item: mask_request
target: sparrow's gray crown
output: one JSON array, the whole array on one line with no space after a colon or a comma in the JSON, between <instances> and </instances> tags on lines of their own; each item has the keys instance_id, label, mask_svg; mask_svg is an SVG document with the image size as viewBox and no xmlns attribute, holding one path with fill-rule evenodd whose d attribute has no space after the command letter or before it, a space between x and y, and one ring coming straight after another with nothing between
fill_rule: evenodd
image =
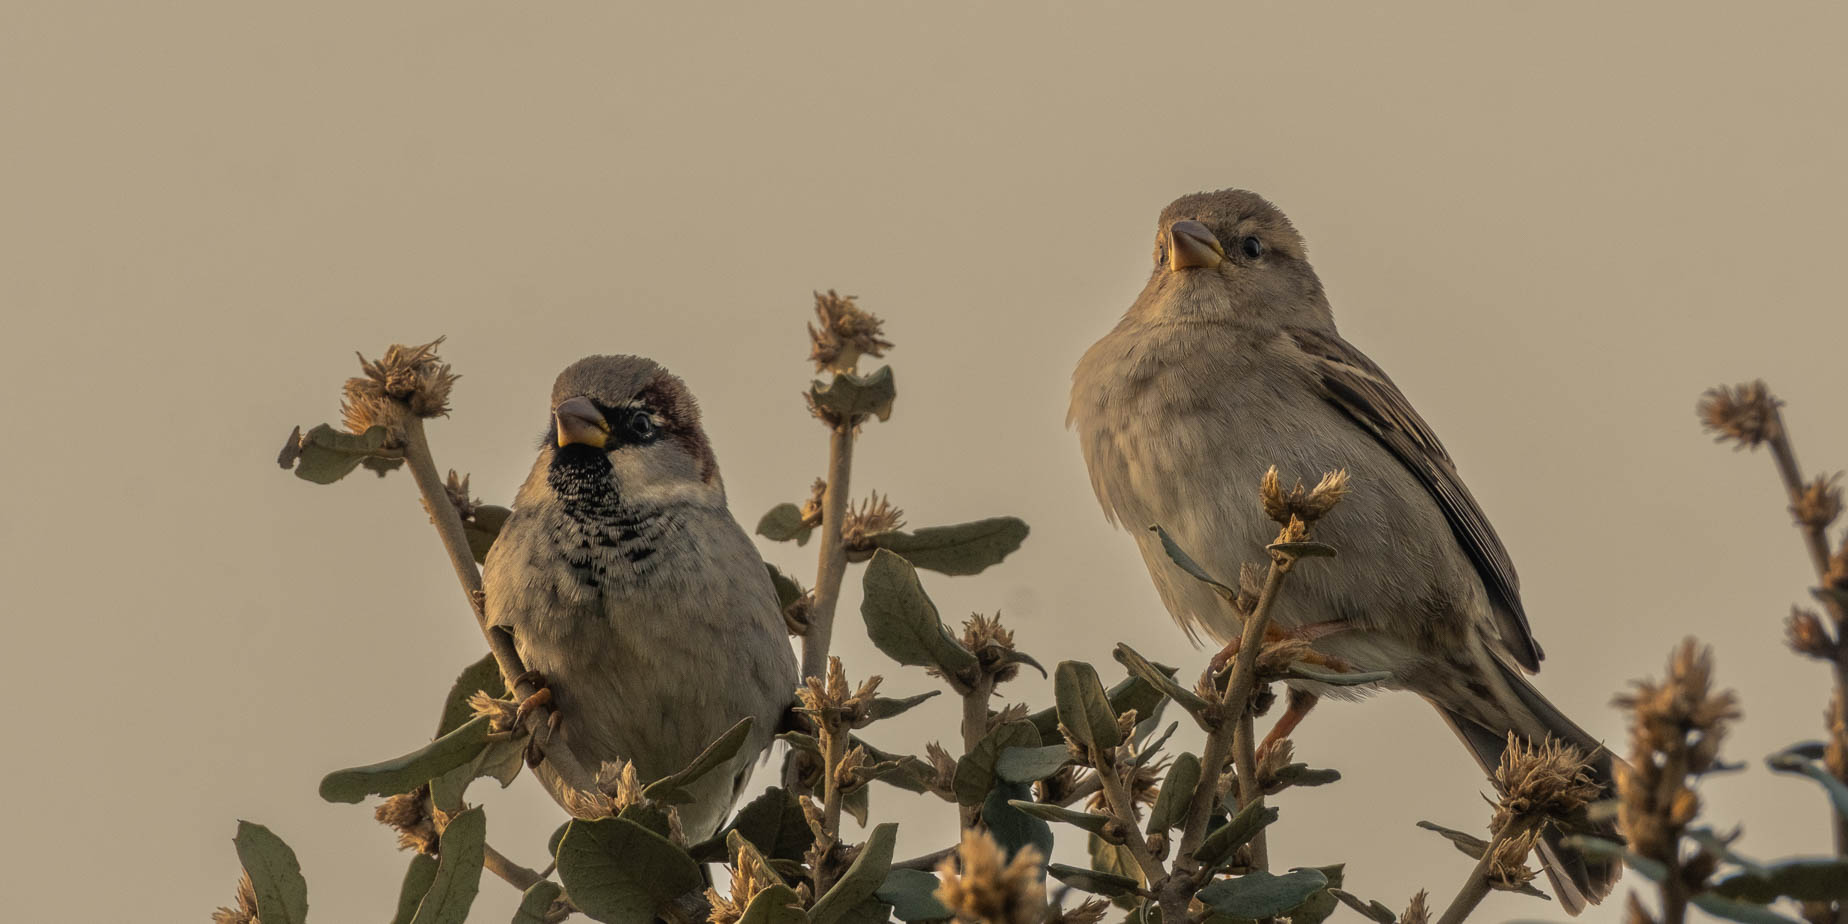
<instances>
[{"instance_id":1,"label":"sparrow's gray crown","mask_svg":"<svg viewBox=\"0 0 1848 924\"><path fill-rule=\"evenodd\" d=\"M702 427L697 403L682 380L651 360L633 355L594 355L575 362L559 375L552 389L552 420L548 432L555 435L556 447L589 446L611 452L668 442L692 458L702 481L716 476L716 461Z\"/></svg>"}]
</instances>

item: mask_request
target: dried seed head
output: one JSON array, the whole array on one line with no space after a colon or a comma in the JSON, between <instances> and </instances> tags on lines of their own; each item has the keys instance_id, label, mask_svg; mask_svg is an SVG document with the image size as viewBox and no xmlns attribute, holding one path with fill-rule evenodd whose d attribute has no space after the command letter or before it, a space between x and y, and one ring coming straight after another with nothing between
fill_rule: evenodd
<instances>
[{"instance_id":1,"label":"dried seed head","mask_svg":"<svg viewBox=\"0 0 1848 924\"><path fill-rule=\"evenodd\" d=\"M880 357L894 344L883 339L883 321L857 306L856 296L840 296L832 289L825 293L815 292L815 310L820 327L813 324L808 326L812 344L810 359L815 362L817 371L853 372L861 355Z\"/></svg>"},{"instance_id":2,"label":"dried seed head","mask_svg":"<svg viewBox=\"0 0 1848 924\"><path fill-rule=\"evenodd\" d=\"M797 691L800 710L812 716L825 728L843 729L863 726L871 720L870 711L874 695L883 678L875 674L864 682L852 693L839 657L830 656L825 678L808 677Z\"/></svg>"},{"instance_id":3,"label":"dried seed head","mask_svg":"<svg viewBox=\"0 0 1848 924\"><path fill-rule=\"evenodd\" d=\"M462 520L467 521L473 518L476 509L481 503L479 498L470 497L469 475L459 475L455 470L450 469L444 489L449 502L454 506Z\"/></svg>"},{"instance_id":4,"label":"dried seed head","mask_svg":"<svg viewBox=\"0 0 1848 924\"><path fill-rule=\"evenodd\" d=\"M1257 660L1258 677L1275 677L1284 673L1295 663L1310 659L1315 653L1310 642L1296 638L1283 637L1276 639L1266 639L1262 644Z\"/></svg>"},{"instance_id":5,"label":"dried seed head","mask_svg":"<svg viewBox=\"0 0 1848 924\"><path fill-rule=\"evenodd\" d=\"M1238 580L1237 594L1234 604L1242 615L1248 616L1254 611L1266 580L1266 569L1250 562L1241 562Z\"/></svg>"},{"instance_id":6,"label":"dried seed head","mask_svg":"<svg viewBox=\"0 0 1848 924\"><path fill-rule=\"evenodd\" d=\"M1540 820L1569 818L1584 809L1588 803L1599 796L1602 787L1590 777L1589 756L1572 745L1550 737L1540 745L1534 745L1510 732L1493 780L1501 797L1491 823L1491 832L1498 835L1518 823L1531 827Z\"/></svg>"},{"instance_id":7,"label":"dried seed head","mask_svg":"<svg viewBox=\"0 0 1848 924\"><path fill-rule=\"evenodd\" d=\"M941 881L934 895L961 920L978 924L1041 924L1047 912L1045 888L1038 874L1041 853L1032 846L1023 847L1010 861L994 839L985 832L965 830L956 855L943 861L936 870Z\"/></svg>"},{"instance_id":8,"label":"dried seed head","mask_svg":"<svg viewBox=\"0 0 1848 924\"><path fill-rule=\"evenodd\" d=\"M1349 489L1349 476L1345 470L1337 470L1325 473L1314 488L1306 490L1300 480L1288 491L1283 490L1276 466L1271 466L1261 480L1260 499L1267 516L1280 525L1288 524L1293 517L1310 524L1325 515L1345 497Z\"/></svg>"},{"instance_id":9,"label":"dried seed head","mask_svg":"<svg viewBox=\"0 0 1848 924\"><path fill-rule=\"evenodd\" d=\"M1412 897L1405 910L1400 916L1399 924L1429 924L1428 892L1422 889Z\"/></svg>"},{"instance_id":10,"label":"dried seed head","mask_svg":"<svg viewBox=\"0 0 1848 924\"><path fill-rule=\"evenodd\" d=\"M1843 494L1838 482L1842 476L1838 473L1830 476L1817 476L1807 484L1790 509L1796 524L1819 530L1824 529L1833 523L1843 510Z\"/></svg>"},{"instance_id":11,"label":"dried seed head","mask_svg":"<svg viewBox=\"0 0 1848 924\"><path fill-rule=\"evenodd\" d=\"M1287 738L1283 738L1261 752L1256 770L1261 787L1266 787L1275 781L1281 770L1293 761L1293 742Z\"/></svg>"},{"instance_id":12,"label":"dried seed head","mask_svg":"<svg viewBox=\"0 0 1848 924\"><path fill-rule=\"evenodd\" d=\"M1090 898L1069 909L1062 909L1049 919L1048 924L1099 924L1110 906L1109 900L1099 898Z\"/></svg>"},{"instance_id":13,"label":"dried seed head","mask_svg":"<svg viewBox=\"0 0 1848 924\"><path fill-rule=\"evenodd\" d=\"M1835 642L1817 613L1811 610L1793 606L1790 614L1785 621L1786 641L1790 648L1798 654L1825 660L1832 660L1834 656Z\"/></svg>"},{"instance_id":14,"label":"dried seed head","mask_svg":"<svg viewBox=\"0 0 1848 924\"><path fill-rule=\"evenodd\" d=\"M1524 889L1536 878L1537 872L1525 866L1525 862L1540 837L1540 829L1534 828L1521 835L1501 841L1497 846L1488 871L1491 887L1500 890L1512 891Z\"/></svg>"},{"instance_id":15,"label":"dried seed head","mask_svg":"<svg viewBox=\"0 0 1848 924\"><path fill-rule=\"evenodd\" d=\"M1685 640L1671 656L1666 677L1659 683L1647 680L1635 682L1633 692L1615 697L1614 704L1632 712L1630 762L1614 766L1618 797L1617 824L1636 853L1665 862L1677 862L1681 829L1698 814L1699 800L1688 785L1688 778L1714 769L1728 723L1740 715L1732 692L1712 693L1712 651L1698 647L1692 638Z\"/></svg>"},{"instance_id":16,"label":"dried seed head","mask_svg":"<svg viewBox=\"0 0 1848 924\"><path fill-rule=\"evenodd\" d=\"M872 536L897 529L903 525L903 511L891 505L888 498L874 492L865 500L848 510L842 529L844 545L850 550L863 551L873 549L873 544L868 540Z\"/></svg>"},{"instance_id":17,"label":"dried seed head","mask_svg":"<svg viewBox=\"0 0 1848 924\"><path fill-rule=\"evenodd\" d=\"M490 721L490 726L493 731L510 731L514 726L519 704L510 700L494 697L484 691L479 690L469 695L467 702L475 717L487 717Z\"/></svg>"},{"instance_id":18,"label":"dried seed head","mask_svg":"<svg viewBox=\"0 0 1848 924\"><path fill-rule=\"evenodd\" d=\"M396 831L399 849L435 855L436 851L437 833L432 816L428 784L410 792L389 797L375 809L375 820Z\"/></svg>"},{"instance_id":19,"label":"dried seed head","mask_svg":"<svg viewBox=\"0 0 1848 924\"><path fill-rule=\"evenodd\" d=\"M992 617L974 612L963 624L961 644L976 655L984 670L992 673L995 683L1002 683L1016 678L1020 666L1008 656L1015 652L1014 633L1002 625L999 612Z\"/></svg>"},{"instance_id":20,"label":"dried seed head","mask_svg":"<svg viewBox=\"0 0 1848 924\"><path fill-rule=\"evenodd\" d=\"M1754 448L1775 435L1779 424L1778 407L1782 404L1769 391L1762 380L1735 386L1718 386L1705 392L1698 403L1697 411L1706 429L1716 434L1717 441L1735 440L1739 448Z\"/></svg>"},{"instance_id":21,"label":"dried seed head","mask_svg":"<svg viewBox=\"0 0 1848 924\"><path fill-rule=\"evenodd\" d=\"M739 849L730 868L731 876L728 896L722 896L713 888L707 887L706 894L712 910L710 920L714 924L733 924L742 918L751 901L759 894L774 885L780 884L780 878L763 864L762 858L753 851Z\"/></svg>"},{"instance_id":22,"label":"dried seed head","mask_svg":"<svg viewBox=\"0 0 1848 924\"><path fill-rule=\"evenodd\" d=\"M394 343L380 360L372 361L360 356L362 376L349 379L345 384L342 411L348 430L361 434L371 426L391 423L394 409L389 402L397 402L418 417L427 418L446 415L449 411L448 400L455 381L459 378L437 355L437 348L445 339L440 337L434 341L414 348Z\"/></svg>"},{"instance_id":23,"label":"dried seed head","mask_svg":"<svg viewBox=\"0 0 1848 924\"><path fill-rule=\"evenodd\" d=\"M1280 543L1289 543L1306 541L1309 535L1306 522L1301 518L1293 515L1281 529L1277 537L1276 541Z\"/></svg>"},{"instance_id":24,"label":"dried seed head","mask_svg":"<svg viewBox=\"0 0 1848 924\"><path fill-rule=\"evenodd\" d=\"M257 910L253 884L247 872L243 872L240 876L234 897L236 908L219 907L212 916L213 924L260 924L256 914Z\"/></svg>"},{"instance_id":25,"label":"dried seed head","mask_svg":"<svg viewBox=\"0 0 1848 924\"><path fill-rule=\"evenodd\" d=\"M826 479L817 478L811 486L811 494L801 507L802 526L813 528L820 526L823 516L823 506L827 485Z\"/></svg>"}]
</instances>

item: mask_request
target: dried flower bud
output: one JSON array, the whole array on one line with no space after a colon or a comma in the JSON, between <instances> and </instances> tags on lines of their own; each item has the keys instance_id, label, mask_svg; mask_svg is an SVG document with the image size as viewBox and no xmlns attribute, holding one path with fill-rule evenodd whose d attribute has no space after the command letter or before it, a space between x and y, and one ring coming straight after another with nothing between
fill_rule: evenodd
<instances>
[{"instance_id":1,"label":"dried flower bud","mask_svg":"<svg viewBox=\"0 0 1848 924\"><path fill-rule=\"evenodd\" d=\"M1697 411L1706 429L1716 434L1717 441L1733 440L1742 448L1754 448L1776 434L1779 423L1778 408L1782 403L1772 395L1762 380L1736 386L1718 386L1705 392L1697 405Z\"/></svg>"},{"instance_id":2,"label":"dried flower bud","mask_svg":"<svg viewBox=\"0 0 1848 924\"><path fill-rule=\"evenodd\" d=\"M1614 704L1632 712L1631 761L1614 766L1618 797L1618 824L1627 841L1638 854L1665 862L1676 862L1681 829L1698 814L1699 801L1687 784L1687 776L1708 772L1717 764L1720 745L1729 722L1740 714L1732 692L1712 693L1712 653L1687 638L1671 656L1666 677L1661 682L1635 681L1633 692L1615 697ZM1667 768L1676 768L1681 775L1669 775Z\"/></svg>"},{"instance_id":3,"label":"dried flower bud","mask_svg":"<svg viewBox=\"0 0 1848 924\"><path fill-rule=\"evenodd\" d=\"M1293 742L1286 737L1259 752L1258 756L1257 773L1261 788L1268 788L1275 780L1284 767L1288 766L1293 760Z\"/></svg>"},{"instance_id":4,"label":"dried flower bud","mask_svg":"<svg viewBox=\"0 0 1848 924\"><path fill-rule=\"evenodd\" d=\"M1311 643L1303 639L1284 636L1273 639L1267 638L1262 642L1256 664L1259 677L1275 677L1285 673L1294 663L1313 659L1315 653Z\"/></svg>"},{"instance_id":5,"label":"dried flower bud","mask_svg":"<svg viewBox=\"0 0 1848 924\"><path fill-rule=\"evenodd\" d=\"M1279 532L1276 541L1280 543L1290 543L1306 541L1309 535L1305 521L1298 517L1292 515Z\"/></svg>"},{"instance_id":6,"label":"dried flower bud","mask_svg":"<svg viewBox=\"0 0 1848 924\"><path fill-rule=\"evenodd\" d=\"M1236 597L1233 603L1242 616L1249 616L1254 612L1266 580L1266 569L1250 562L1241 562Z\"/></svg>"},{"instance_id":7,"label":"dried flower bud","mask_svg":"<svg viewBox=\"0 0 1848 924\"><path fill-rule=\"evenodd\" d=\"M705 891L712 910L709 920L714 924L736 924L757 895L774 885L780 884L780 878L763 864L762 856L753 851L739 849L730 868L729 896L723 896L710 886Z\"/></svg>"},{"instance_id":8,"label":"dried flower bud","mask_svg":"<svg viewBox=\"0 0 1848 924\"><path fill-rule=\"evenodd\" d=\"M375 425L389 425L395 408L388 402L396 402L418 417L427 418L446 415L449 411L448 400L455 381L459 378L437 355L437 348L445 339L440 337L434 341L414 348L394 343L380 360L370 361L360 356L362 376L349 379L345 385L342 412L346 425L351 432L361 433Z\"/></svg>"},{"instance_id":9,"label":"dried flower bud","mask_svg":"<svg viewBox=\"0 0 1848 924\"><path fill-rule=\"evenodd\" d=\"M860 728L871 721L871 704L882 677L874 675L861 684L857 691L851 693L839 656L830 656L826 678L805 678L804 686L796 691L801 711L813 716L824 728Z\"/></svg>"},{"instance_id":10,"label":"dried flower bud","mask_svg":"<svg viewBox=\"0 0 1848 924\"><path fill-rule=\"evenodd\" d=\"M842 529L843 545L850 550L864 551L874 548L868 537L900 528L904 524L903 511L891 505L888 498L874 492L865 500L848 510Z\"/></svg>"},{"instance_id":11,"label":"dried flower bud","mask_svg":"<svg viewBox=\"0 0 1848 924\"><path fill-rule=\"evenodd\" d=\"M1818 530L1824 529L1833 523L1843 510L1843 494L1838 482L1842 476L1838 473L1827 477L1819 475L1806 485L1790 509L1796 524Z\"/></svg>"},{"instance_id":12,"label":"dried flower bud","mask_svg":"<svg viewBox=\"0 0 1848 924\"><path fill-rule=\"evenodd\" d=\"M894 344L883 339L883 321L857 306L856 296L841 296L831 289L826 294L815 292L815 311L821 327L810 324L808 328L812 344L810 359L815 362L818 371L853 372L861 355L880 357Z\"/></svg>"},{"instance_id":13,"label":"dried flower bud","mask_svg":"<svg viewBox=\"0 0 1848 924\"><path fill-rule=\"evenodd\" d=\"M952 756L936 740L926 744L926 758L934 772L933 790L941 792L953 792L953 783L957 760Z\"/></svg>"},{"instance_id":14,"label":"dried flower bud","mask_svg":"<svg viewBox=\"0 0 1848 924\"><path fill-rule=\"evenodd\" d=\"M1337 470L1325 473L1314 488L1306 490L1299 480L1290 491L1283 490L1276 466L1271 466L1262 478L1260 486L1260 499L1267 516L1280 525L1288 524L1292 518L1298 518L1307 523L1312 523L1328 513L1349 492L1349 476L1345 470Z\"/></svg>"},{"instance_id":15,"label":"dried flower bud","mask_svg":"<svg viewBox=\"0 0 1848 924\"><path fill-rule=\"evenodd\" d=\"M375 809L375 820L397 832L399 850L411 850L432 855L436 853L437 833L432 816L427 784L410 792L391 796Z\"/></svg>"},{"instance_id":16,"label":"dried flower bud","mask_svg":"<svg viewBox=\"0 0 1848 924\"><path fill-rule=\"evenodd\" d=\"M485 691L477 690L469 696L467 702L474 716L489 718L491 731L501 732L513 729L520 703L492 696Z\"/></svg>"},{"instance_id":17,"label":"dried flower bud","mask_svg":"<svg viewBox=\"0 0 1848 924\"><path fill-rule=\"evenodd\" d=\"M961 920L978 924L1041 924L1047 913L1045 889L1038 872L1042 854L1032 846L1023 847L1010 861L994 839L985 832L965 830L956 855L943 861L937 870L941 882L934 895Z\"/></svg>"},{"instance_id":18,"label":"dried flower bud","mask_svg":"<svg viewBox=\"0 0 1848 924\"><path fill-rule=\"evenodd\" d=\"M1835 642L1816 612L1794 606L1785 622L1787 644L1795 653L1825 660L1832 660L1834 656Z\"/></svg>"},{"instance_id":19,"label":"dried flower bud","mask_svg":"<svg viewBox=\"0 0 1848 924\"><path fill-rule=\"evenodd\" d=\"M819 527L823 518L823 505L828 481L818 477L811 486L811 494L800 509L801 519L801 526L809 528Z\"/></svg>"},{"instance_id":20,"label":"dried flower bud","mask_svg":"<svg viewBox=\"0 0 1848 924\"><path fill-rule=\"evenodd\" d=\"M1025 720L1030 713L1029 707L1024 703L1015 703L1004 707L994 718L990 728L997 727L1019 721Z\"/></svg>"},{"instance_id":21,"label":"dried flower bud","mask_svg":"<svg viewBox=\"0 0 1848 924\"><path fill-rule=\"evenodd\" d=\"M1400 916L1399 924L1429 924L1428 892L1421 889L1412 897L1405 910Z\"/></svg>"},{"instance_id":22,"label":"dried flower bud","mask_svg":"<svg viewBox=\"0 0 1848 924\"><path fill-rule=\"evenodd\" d=\"M1541 831L1537 827L1517 836L1500 841L1490 862L1488 876L1492 887L1499 890L1516 891L1528 886L1538 876L1536 871L1526 867L1525 862L1538 840Z\"/></svg>"},{"instance_id":23,"label":"dried flower bud","mask_svg":"<svg viewBox=\"0 0 1848 924\"><path fill-rule=\"evenodd\" d=\"M247 872L241 872L234 897L236 905L235 909L221 906L214 913L212 917L214 924L258 924L256 900L253 884Z\"/></svg>"},{"instance_id":24,"label":"dried flower bud","mask_svg":"<svg viewBox=\"0 0 1848 924\"><path fill-rule=\"evenodd\" d=\"M1099 898L1090 898L1069 909L1061 909L1049 919L1048 924L1099 924L1110 906L1109 900Z\"/></svg>"},{"instance_id":25,"label":"dried flower bud","mask_svg":"<svg viewBox=\"0 0 1848 924\"><path fill-rule=\"evenodd\" d=\"M1572 745L1552 738L1537 746L1510 732L1493 780L1501 797L1489 829L1498 836L1512 825L1522 823L1529 827L1540 820L1567 818L1584 809L1589 802L1599 796L1602 787L1590 777L1589 756Z\"/></svg>"}]
</instances>

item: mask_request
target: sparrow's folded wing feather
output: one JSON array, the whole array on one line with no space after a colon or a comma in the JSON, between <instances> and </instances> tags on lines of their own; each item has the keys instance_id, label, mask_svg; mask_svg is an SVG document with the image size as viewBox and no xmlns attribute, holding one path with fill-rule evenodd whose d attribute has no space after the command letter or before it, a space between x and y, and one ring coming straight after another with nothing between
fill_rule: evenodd
<instances>
[{"instance_id":1,"label":"sparrow's folded wing feather","mask_svg":"<svg viewBox=\"0 0 1848 924\"><path fill-rule=\"evenodd\" d=\"M1286 333L1309 358L1327 399L1378 440L1417 478L1441 508L1456 538L1470 558L1488 592L1502 638L1516 661L1529 670L1537 670L1543 653L1534 640L1520 600L1518 578L1507 551L1455 470L1454 463L1431 430L1383 370L1335 333L1293 328Z\"/></svg>"}]
</instances>

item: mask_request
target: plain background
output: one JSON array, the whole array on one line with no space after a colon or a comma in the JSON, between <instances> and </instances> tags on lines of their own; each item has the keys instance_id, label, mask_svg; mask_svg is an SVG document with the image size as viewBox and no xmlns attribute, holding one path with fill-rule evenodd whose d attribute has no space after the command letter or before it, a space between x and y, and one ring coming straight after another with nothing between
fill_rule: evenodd
<instances>
[{"instance_id":1,"label":"plain background","mask_svg":"<svg viewBox=\"0 0 1848 924\"><path fill-rule=\"evenodd\" d=\"M1718 646L1720 681L1740 691L1747 714L1727 749L1749 769L1704 787L1713 824L1745 823L1747 852L1771 857L1828 847L1824 804L1810 783L1765 772L1762 754L1819 732L1826 671L1785 651L1778 622L1813 582L1768 460L1713 445L1691 412L1703 387L1765 376L1783 397L1804 464L1843 467L1841 263L1848 198L1848 16L1830 4L1346 6L1312 13L1280 5L851 4L84 4L11 0L0 8L0 382L6 395L0 552L12 714L0 768L1 904L10 920L201 920L233 892L235 819L268 823L299 851L320 922L387 917L405 861L365 807L323 804L314 789L324 771L394 755L425 739L450 678L482 645L404 474L316 487L277 470L273 457L291 426L333 419L354 352L444 335L460 380L453 417L431 427L439 464L472 472L478 495L505 503L530 464L552 376L588 352L646 353L683 375L700 398L739 519L802 496L823 465L825 437L801 406L811 290L838 287L887 320L901 396L893 420L866 428L853 483L890 493L916 526L1015 513L1034 527L1022 551L984 576L926 581L946 616L999 608L1037 659L1091 658L1112 678L1114 641L1193 670L1202 662L1160 608L1130 543L1098 514L1064 416L1070 367L1128 305L1146 277L1157 211L1177 194L1238 184L1272 197L1304 231L1345 335L1388 369L1441 434L1520 565L1528 611L1549 657L1537 682L1568 714L1623 748L1610 697L1690 633ZM1397 908L1420 886L1447 903L1470 864L1415 820L1481 827L1483 779L1428 706L1394 695L1322 708L1296 737L1302 758L1346 774L1336 786L1286 793L1272 854L1283 866L1348 862L1348 887ZM559 813L525 778L504 794L482 785L494 845L536 866ZM883 673L893 694L930 690L933 681L873 653L856 617L855 570L838 635L851 674ZM948 842L949 806L881 792L907 855ZM872 735L894 748L955 736L955 705L941 699ZM1477 919L1564 918L1553 905L1496 895ZM515 893L486 879L474 920L507 920ZM811 575L813 550L764 543L769 560ZM1005 690L1043 705L1049 686L1033 676ZM1586 919L1617 921L1620 900Z\"/></svg>"}]
</instances>

